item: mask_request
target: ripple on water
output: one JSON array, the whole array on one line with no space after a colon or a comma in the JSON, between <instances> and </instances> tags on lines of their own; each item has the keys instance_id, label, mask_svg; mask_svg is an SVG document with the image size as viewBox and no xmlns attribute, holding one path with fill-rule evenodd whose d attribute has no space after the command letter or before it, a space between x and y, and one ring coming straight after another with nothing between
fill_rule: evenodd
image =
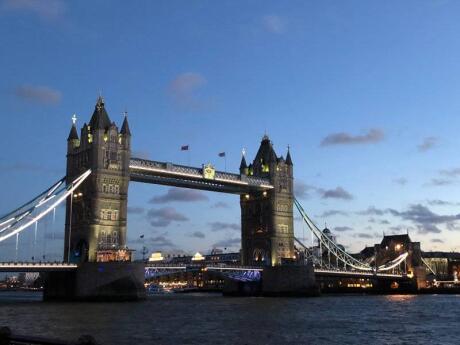
<instances>
[{"instance_id":1,"label":"ripple on water","mask_svg":"<svg viewBox=\"0 0 460 345\"><path fill-rule=\"evenodd\" d=\"M450 295L334 296L325 296L318 298L226 298L216 294L194 295L168 295L151 297L145 301L129 303L47 303L39 302L40 295L19 293L0 294L0 325L6 325L19 333L47 336L72 340L83 334L92 334L103 344L269 344L355 344L359 343L378 344L460 344L460 338L457 331L460 297Z\"/></svg>"}]
</instances>

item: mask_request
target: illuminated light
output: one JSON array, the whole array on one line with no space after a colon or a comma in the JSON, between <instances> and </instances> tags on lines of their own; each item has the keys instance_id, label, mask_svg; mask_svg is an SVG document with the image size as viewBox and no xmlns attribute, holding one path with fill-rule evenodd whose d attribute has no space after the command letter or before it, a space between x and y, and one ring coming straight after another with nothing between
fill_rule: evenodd
<instances>
[{"instance_id":1,"label":"illuminated light","mask_svg":"<svg viewBox=\"0 0 460 345\"><path fill-rule=\"evenodd\" d=\"M164 259L164 257L163 257L161 252L156 252L152 253L148 260L150 262L154 262L163 261Z\"/></svg>"},{"instance_id":2,"label":"illuminated light","mask_svg":"<svg viewBox=\"0 0 460 345\"><path fill-rule=\"evenodd\" d=\"M394 281L394 282L391 283L390 288L393 289L398 289L399 287L399 283Z\"/></svg>"},{"instance_id":3,"label":"illuminated light","mask_svg":"<svg viewBox=\"0 0 460 345\"><path fill-rule=\"evenodd\" d=\"M247 193L245 196L246 199L249 199L250 197L249 193L248 195Z\"/></svg>"},{"instance_id":4,"label":"illuminated light","mask_svg":"<svg viewBox=\"0 0 460 345\"><path fill-rule=\"evenodd\" d=\"M400 244L396 244L395 246L395 250L398 251L401 249L402 245Z\"/></svg>"},{"instance_id":5,"label":"illuminated light","mask_svg":"<svg viewBox=\"0 0 460 345\"><path fill-rule=\"evenodd\" d=\"M264 198L265 197L267 196L267 192L265 190L263 193Z\"/></svg>"},{"instance_id":6,"label":"illuminated light","mask_svg":"<svg viewBox=\"0 0 460 345\"><path fill-rule=\"evenodd\" d=\"M198 251L192 258L191 260L194 261L203 261L205 259Z\"/></svg>"},{"instance_id":7,"label":"illuminated light","mask_svg":"<svg viewBox=\"0 0 460 345\"><path fill-rule=\"evenodd\" d=\"M91 133L88 133L88 143L92 143L93 139L93 137Z\"/></svg>"},{"instance_id":8,"label":"illuminated light","mask_svg":"<svg viewBox=\"0 0 460 345\"><path fill-rule=\"evenodd\" d=\"M9 238L15 235L39 220L55 209L55 208L77 189L84 180L91 174L91 170L87 170L86 172L81 175L72 183L72 187L66 192L55 202L47 209L21 226L13 231L3 236L0 236L0 242ZM25 212L28 214L29 212Z\"/></svg>"},{"instance_id":9,"label":"illuminated light","mask_svg":"<svg viewBox=\"0 0 460 345\"><path fill-rule=\"evenodd\" d=\"M83 196L83 194L84 193L80 192L78 194L79 197Z\"/></svg>"},{"instance_id":10,"label":"illuminated light","mask_svg":"<svg viewBox=\"0 0 460 345\"><path fill-rule=\"evenodd\" d=\"M103 138L104 142L107 142L108 140L108 135L106 134L105 133Z\"/></svg>"},{"instance_id":11,"label":"illuminated light","mask_svg":"<svg viewBox=\"0 0 460 345\"><path fill-rule=\"evenodd\" d=\"M0 226L1 226L10 222L16 219L13 217L9 219L1 223L0 222Z\"/></svg>"}]
</instances>

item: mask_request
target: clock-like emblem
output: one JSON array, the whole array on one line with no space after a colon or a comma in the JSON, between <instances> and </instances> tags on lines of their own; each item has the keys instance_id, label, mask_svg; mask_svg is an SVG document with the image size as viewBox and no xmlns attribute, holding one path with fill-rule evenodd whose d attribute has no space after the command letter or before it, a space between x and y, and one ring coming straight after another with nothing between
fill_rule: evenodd
<instances>
[{"instance_id":1,"label":"clock-like emblem","mask_svg":"<svg viewBox=\"0 0 460 345\"><path fill-rule=\"evenodd\" d=\"M214 179L215 177L215 168L210 164L205 164L207 165L203 165L203 170L202 168L203 173L203 177L206 179Z\"/></svg>"}]
</instances>

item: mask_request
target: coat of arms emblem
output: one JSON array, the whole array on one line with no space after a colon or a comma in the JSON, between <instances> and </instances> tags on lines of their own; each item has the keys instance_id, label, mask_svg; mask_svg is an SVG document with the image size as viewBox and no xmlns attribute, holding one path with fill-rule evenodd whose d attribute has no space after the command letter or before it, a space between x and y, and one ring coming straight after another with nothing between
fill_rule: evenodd
<instances>
[{"instance_id":1,"label":"coat of arms emblem","mask_svg":"<svg viewBox=\"0 0 460 345\"><path fill-rule=\"evenodd\" d=\"M203 177L206 179L214 179L215 177L215 168L210 164L205 164L207 165L203 165L203 170L202 168L203 173Z\"/></svg>"}]
</instances>

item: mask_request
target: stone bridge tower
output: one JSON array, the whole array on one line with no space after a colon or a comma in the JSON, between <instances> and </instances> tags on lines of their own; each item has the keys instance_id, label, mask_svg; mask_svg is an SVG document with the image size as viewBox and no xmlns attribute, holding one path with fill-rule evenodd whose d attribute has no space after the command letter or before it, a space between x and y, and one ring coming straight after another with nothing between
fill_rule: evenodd
<instances>
[{"instance_id":1,"label":"stone bridge tower","mask_svg":"<svg viewBox=\"0 0 460 345\"><path fill-rule=\"evenodd\" d=\"M129 178L130 144L131 134L126 116L120 130L110 119L106 111L103 98L99 97L89 124L84 124L81 129L79 138L75 124L75 118L68 138L67 161L67 183L71 183L73 179L88 169L92 170L91 174L76 192L66 202L65 242L64 258L73 262L96 261L113 261L128 260L130 255L126 247L127 198Z\"/></svg>"},{"instance_id":2,"label":"stone bridge tower","mask_svg":"<svg viewBox=\"0 0 460 345\"><path fill-rule=\"evenodd\" d=\"M289 150L285 159L277 156L269 138L265 135L262 140L260 146L253 163L248 166L243 155L240 167L240 173L252 176L265 178L269 179L274 188L269 191L243 195L240 196L242 234L242 265L280 265L284 260L294 259L295 255L294 248L293 207L293 166Z\"/></svg>"}]
</instances>

